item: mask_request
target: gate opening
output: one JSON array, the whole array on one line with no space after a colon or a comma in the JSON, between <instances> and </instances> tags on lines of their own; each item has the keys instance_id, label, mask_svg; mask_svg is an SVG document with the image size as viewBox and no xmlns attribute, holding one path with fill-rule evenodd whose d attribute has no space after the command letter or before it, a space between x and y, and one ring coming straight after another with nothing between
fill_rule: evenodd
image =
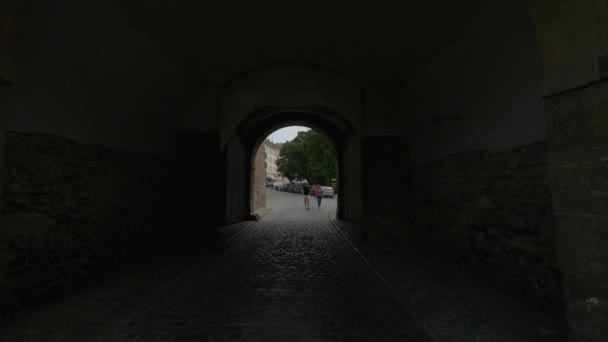
<instances>
[{"instance_id":1,"label":"gate opening","mask_svg":"<svg viewBox=\"0 0 608 342\"><path fill-rule=\"evenodd\" d=\"M262 140L252 157L251 184L251 211L258 216L264 216L272 210L277 211L296 208L307 210L315 209L327 211L330 217L335 218L337 210L338 182L338 158L336 150L331 141L323 132L303 126L289 126L277 130L270 134Z\"/></svg>"}]
</instances>

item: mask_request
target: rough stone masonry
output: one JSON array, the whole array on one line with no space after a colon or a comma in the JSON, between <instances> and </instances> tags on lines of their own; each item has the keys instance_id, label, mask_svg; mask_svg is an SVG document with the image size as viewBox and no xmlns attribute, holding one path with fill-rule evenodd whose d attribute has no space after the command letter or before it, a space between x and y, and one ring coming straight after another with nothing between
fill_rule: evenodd
<instances>
[{"instance_id":1,"label":"rough stone masonry","mask_svg":"<svg viewBox=\"0 0 608 342\"><path fill-rule=\"evenodd\" d=\"M2 210L0 214L0 270L0 306L3 314L26 303L65 292L81 281L95 278L104 268L117 264L141 249L150 247L163 223L167 221L165 206L167 184L163 181L169 172L166 161L159 157L131 153L102 147L80 145L61 137L39 134L24 134L12 132L8 134L4 174L5 184Z\"/></svg>"},{"instance_id":2,"label":"rough stone masonry","mask_svg":"<svg viewBox=\"0 0 608 342\"><path fill-rule=\"evenodd\" d=\"M520 295L530 300L552 308L552 312L564 313L560 278L554 246L555 230L553 219L549 183L547 145L545 141L514 148L504 151L478 151L452 155L438 161L415 166L413 174L415 203L417 207L417 237L428 244L442 249L444 254L459 257L466 262L489 272Z\"/></svg>"}]
</instances>

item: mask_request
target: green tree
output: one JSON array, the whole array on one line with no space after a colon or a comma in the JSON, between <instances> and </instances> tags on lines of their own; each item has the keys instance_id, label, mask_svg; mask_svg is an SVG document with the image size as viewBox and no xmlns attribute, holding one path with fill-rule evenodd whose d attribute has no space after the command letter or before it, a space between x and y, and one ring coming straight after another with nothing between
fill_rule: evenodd
<instances>
[{"instance_id":1,"label":"green tree","mask_svg":"<svg viewBox=\"0 0 608 342\"><path fill-rule=\"evenodd\" d=\"M337 170L337 160L335 151L327 138L316 132L311 130L304 132L299 132L297 137L293 140L285 143L282 149L277 162L278 169L283 175L291 180L298 179L306 179L312 183L330 184L331 180L336 178Z\"/></svg>"}]
</instances>

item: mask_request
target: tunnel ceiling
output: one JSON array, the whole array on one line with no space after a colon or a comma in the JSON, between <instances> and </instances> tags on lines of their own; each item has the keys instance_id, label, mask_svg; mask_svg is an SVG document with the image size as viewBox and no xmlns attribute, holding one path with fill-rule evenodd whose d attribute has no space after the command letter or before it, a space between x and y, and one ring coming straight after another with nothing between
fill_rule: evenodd
<instances>
[{"instance_id":1,"label":"tunnel ceiling","mask_svg":"<svg viewBox=\"0 0 608 342\"><path fill-rule=\"evenodd\" d=\"M113 0L114 4L126 14L132 27L148 34L180 66L193 84L204 86L221 83L238 74L261 66L287 62L294 63L317 64L343 72L360 81L379 79L401 79L410 75L460 34L485 0L352 1L341 3L322 1L293 2L268 0L262 1L199 1L173 0Z\"/></svg>"}]
</instances>

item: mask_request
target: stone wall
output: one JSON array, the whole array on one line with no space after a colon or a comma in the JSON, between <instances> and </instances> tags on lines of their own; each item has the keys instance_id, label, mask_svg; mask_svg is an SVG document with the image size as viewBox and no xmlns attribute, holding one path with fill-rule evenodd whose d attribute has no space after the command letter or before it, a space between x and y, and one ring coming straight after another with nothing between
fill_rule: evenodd
<instances>
[{"instance_id":1,"label":"stone wall","mask_svg":"<svg viewBox=\"0 0 608 342\"><path fill-rule=\"evenodd\" d=\"M608 341L608 136L608 71L606 67L608 47L608 0L563 0L557 5L552 1L530 0L531 15L534 19L538 41L543 55L545 114L548 130L549 156L556 225L558 259L564 281L564 296L567 308L571 342L591 341L596 342Z\"/></svg>"},{"instance_id":2,"label":"stone wall","mask_svg":"<svg viewBox=\"0 0 608 342\"><path fill-rule=\"evenodd\" d=\"M341 175L344 184L339 184L337 191L339 200L339 205L343 207L340 209L343 213L342 219L353 222L359 222L362 216L361 177L361 148L360 137L354 136L349 138L344 147L341 167L338 171Z\"/></svg>"},{"instance_id":3,"label":"stone wall","mask_svg":"<svg viewBox=\"0 0 608 342\"><path fill-rule=\"evenodd\" d=\"M553 205L555 212L558 259L564 279L565 300L568 307L568 315L574 341L583 340L578 335L583 336L590 341L608 341L608 335L608 262L608 82L605 81L563 93L557 96L545 97L550 140L549 162L551 171Z\"/></svg>"},{"instance_id":4,"label":"stone wall","mask_svg":"<svg viewBox=\"0 0 608 342\"><path fill-rule=\"evenodd\" d=\"M97 146L83 146L63 138L47 135L12 132L8 134L4 174L5 180L3 206L0 213L0 315L42 297L60 295L81 281L93 279L103 270L126 260L146 248L154 247L159 232L169 219L166 208L170 164L162 158L120 151Z\"/></svg>"},{"instance_id":5,"label":"stone wall","mask_svg":"<svg viewBox=\"0 0 608 342\"><path fill-rule=\"evenodd\" d=\"M0 171L3 168L4 152L4 148L6 140L6 119L9 108L10 96L16 77L15 49L16 37L16 1L11 0L0 3L0 32ZM2 204L2 186L3 184L2 173L0 172L0 207Z\"/></svg>"},{"instance_id":6,"label":"stone wall","mask_svg":"<svg viewBox=\"0 0 608 342\"><path fill-rule=\"evenodd\" d=\"M0 79L0 170L2 170L4 162L4 152L6 141L6 124L5 120L9 99L10 86L7 84L3 84L1 76ZM0 171L0 207L2 204L2 196L3 180L3 176Z\"/></svg>"},{"instance_id":7,"label":"stone wall","mask_svg":"<svg viewBox=\"0 0 608 342\"><path fill-rule=\"evenodd\" d=\"M239 222L245 219L245 208L247 192L246 180L247 178L247 168L245 147L239 137L233 136L226 145L224 152L225 160L226 164L225 217L224 223L227 224Z\"/></svg>"},{"instance_id":8,"label":"stone wall","mask_svg":"<svg viewBox=\"0 0 608 342\"><path fill-rule=\"evenodd\" d=\"M380 135L366 137L363 141L361 154L362 158L362 201L363 213L361 237L365 243L377 250L389 250L402 247L394 244L396 242L409 240L409 232L411 228L408 223L411 219L413 210L409 204L411 200L411 189L410 176L411 164L407 139L405 135Z\"/></svg>"},{"instance_id":9,"label":"stone wall","mask_svg":"<svg viewBox=\"0 0 608 342\"><path fill-rule=\"evenodd\" d=\"M563 312L560 278L555 253L555 228L553 222L547 158L547 143L540 142L499 152L479 151L451 155L441 160L414 166L413 173L414 201L417 213L416 236L427 245L441 249L446 256L458 258L489 273L528 300L544 305L553 312Z\"/></svg>"}]
</instances>

